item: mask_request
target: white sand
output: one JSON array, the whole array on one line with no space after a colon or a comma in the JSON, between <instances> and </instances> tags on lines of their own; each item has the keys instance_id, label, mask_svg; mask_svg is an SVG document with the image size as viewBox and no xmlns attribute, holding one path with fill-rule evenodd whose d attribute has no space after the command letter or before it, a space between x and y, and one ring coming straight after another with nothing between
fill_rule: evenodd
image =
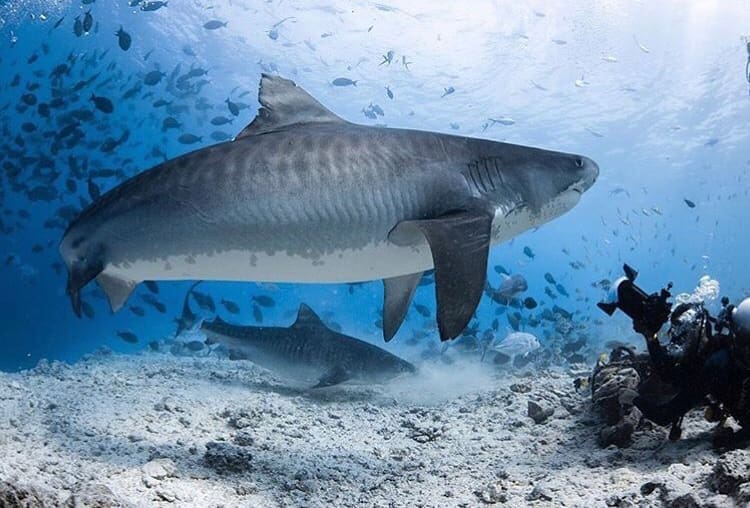
<instances>
[{"instance_id":1,"label":"white sand","mask_svg":"<svg viewBox=\"0 0 750 508\"><path fill-rule=\"evenodd\" d=\"M33 486L49 506L74 496L77 501L107 497L135 506L476 506L497 501L508 506L694 506L690 500L704 505L731 506L744 495L744 485L730 497L709 489L715 463L724 459L711 449L710 426L696 413L686 420L682 441L670 444L663 429L640 430L631 449L597 448L598 421L591 415L586 392L578 395L572 387L573 376L561 371L525 377L478 372L476 365L425 368L417 379L400 379L381 387L345 386L316 390L292 389L251 363L214 358L184 358L163 354L135 356L98 355L74 365L44 363L30 372L0 375L0 480L19 486ZM529 399L554 408L554 415L540 425L526 415ZM639 491L646 482L661 484L646 496Z\"/></svg>"}]
</instances>

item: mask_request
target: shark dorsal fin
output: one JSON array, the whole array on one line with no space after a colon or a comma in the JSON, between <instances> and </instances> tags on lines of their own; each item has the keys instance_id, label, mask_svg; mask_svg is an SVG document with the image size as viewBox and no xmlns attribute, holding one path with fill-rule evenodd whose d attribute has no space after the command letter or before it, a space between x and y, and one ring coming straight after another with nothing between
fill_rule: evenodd
<instances>
[{"instance_id":1,"label":"shark dorsal fin","mask_svg":"<svg viewBox=\"0 0 750 508\"><path fill-rule=\"evenodd\" d=\"M217 315L211 320L201 320L200 324L199 329L204 330L221 330L230 327L234 326L227 322Z\"/></svg>"},{"instance_id":2,"label":"shark dorsal fin","mask_svg":"<svg viewBox=\"0 0 750 508\"><path fill-rule=\"evenodd\" d=\"M221 326L231 326L227 321L223 320L220 316L216 315L210 322L207 323L212 324L213 324Z\"/></svg>"},{"instance_id":3,"label":"shark dorsal fin","mask_svg":"<svg viewBox=\"0 0 750 508\"><path fill-rule=\"evenodd\" d=\"M261 105L255 118L237 135L236 139L276 131L289 126L298 124L321 123L345 123L345 121L330 111L300 87L290 80L264 73L261 78L258 99Z\"/></svg>"},{"instance_id":4,"label":"shark dorsal fin","mask_svg":"<svg viewBox=\"0 0 750 508\"><path fill-rule=\"evenodd\" d=\"M325 327L322 321L319 317L307 304L301 303L298 312L297 318L292 326L314 325L319 326Z\"/></svg>"}]
</instances>

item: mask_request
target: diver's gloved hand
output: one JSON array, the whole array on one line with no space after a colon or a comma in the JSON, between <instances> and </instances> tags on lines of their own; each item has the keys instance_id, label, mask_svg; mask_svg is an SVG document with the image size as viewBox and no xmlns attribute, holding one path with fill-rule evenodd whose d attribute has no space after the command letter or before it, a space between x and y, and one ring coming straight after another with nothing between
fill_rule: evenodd
<instances>
[{"instance_id":1,"label":"diver's gloved hand","mask_svg":"<svg viewBox=\"0 0 750 508\"><path fill-rule=\"evenodd\" d=\"M647 340L651 340L655 338L658 330L653 330L654 325L647 320L643 319L635 318L633 320L633 328L635 332L639 334L644 336Z\"/></svg>"},{"instance_id":2,"label":"diver's gloved hand","mask_svg":"<svg viewBox=\"0 0 750 508\"><path fill-rule=\"evenodd\" d=\"M648 339L648 335L646 327L644 322L639 320L634 319L633 322L633 328L636 333L646 336Z\"/></svg>"}]
</instances>

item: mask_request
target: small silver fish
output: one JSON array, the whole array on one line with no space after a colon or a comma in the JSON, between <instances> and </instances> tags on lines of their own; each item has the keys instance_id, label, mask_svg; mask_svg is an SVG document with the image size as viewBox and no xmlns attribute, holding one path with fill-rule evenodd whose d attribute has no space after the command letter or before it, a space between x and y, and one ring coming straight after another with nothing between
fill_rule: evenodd
<instances>
[{"instance_id":1,"label":"small silver fish","mask_svg":"<svg viewBox=\"0 0 750 508\"><path fill-rule=\"evenodd\" d=\"M496 351L512 357L519 356L525 356L539 348L540 344L537 338L532 334L524 332L512 332L498 343L495 344L491 347Z\"/></svg>"}]
</instances>

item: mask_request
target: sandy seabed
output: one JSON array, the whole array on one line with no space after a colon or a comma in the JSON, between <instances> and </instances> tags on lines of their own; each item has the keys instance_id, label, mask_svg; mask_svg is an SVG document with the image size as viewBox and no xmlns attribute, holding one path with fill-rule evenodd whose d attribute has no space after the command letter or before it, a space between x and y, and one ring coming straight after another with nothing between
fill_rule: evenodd
<instances>
[{"instance_id":1,"label":"sandy seabed","mask_svg":"<svg viewBox=\"0 0 750 508\"><path fill-rule=\"evenodd\" d=\"M260 506L479 506L490 504L513 506L744 506L750 498L750 455L741 449L720 454L712 449L710 427L697 412L687 418L681 442L667 442L665 430L648 426L636 432L632 447L599 449L596 439L600 424L591 411L587 393L573 389L574 373L562 369L531 374L523 371L488 372L476 364L423 367L417 377L397 379L385 386L342 386L320 389L291 388L253 363L210 357L180 357L158 353L123 356L100 353L73 365L43 362L34 369L16 374L0 374L0 506L174 506L221 507ZM554 413L540 424L529 417L529 400Z\"/></svg>"}]
</instances>

